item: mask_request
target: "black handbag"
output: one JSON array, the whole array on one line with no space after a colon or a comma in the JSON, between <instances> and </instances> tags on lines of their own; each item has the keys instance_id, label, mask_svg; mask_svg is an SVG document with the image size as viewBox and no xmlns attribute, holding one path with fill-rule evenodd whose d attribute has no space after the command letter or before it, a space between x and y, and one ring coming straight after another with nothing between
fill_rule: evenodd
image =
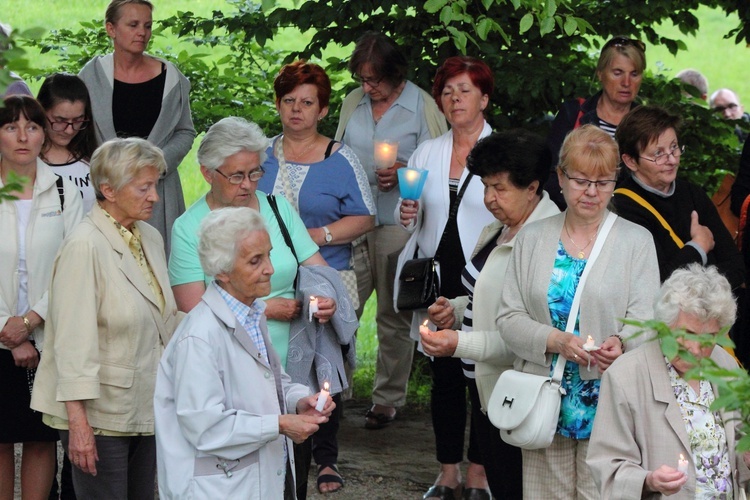
<instances>
[{"instance_id":1,"label":"black handbag","mask_svg":"<svg viewBox=\"0 0 750 500\"><path fill-rule=\"evenodd\" d=\"M418 248L414 251L414 258L407 261L403 264L399 278L399 290L397 298L397 309L402 310L408 310L425 309L434 303L440 295L440 282L436 267L439 258L437 254L430 258L417 258ZM469 173L457 195L451 209L441 237L441 244L446 235L445 229L450 221L456 217L458 207L466 189L474 174Z\"/></svg>"},{"instance_id":2,"label":"black handbag","mask_svg":"<svg viewBox=\"0 0 750 500\"><path fill-rule=\"evenodd\" d=\"M440 285L434 258L420 258L409 260L403 265L399 279L400 283L399 293L397 299L397 306L399 310L408 310L423 309L428 307L436 301L439 296Z\"/></svg>"}]
</instances>

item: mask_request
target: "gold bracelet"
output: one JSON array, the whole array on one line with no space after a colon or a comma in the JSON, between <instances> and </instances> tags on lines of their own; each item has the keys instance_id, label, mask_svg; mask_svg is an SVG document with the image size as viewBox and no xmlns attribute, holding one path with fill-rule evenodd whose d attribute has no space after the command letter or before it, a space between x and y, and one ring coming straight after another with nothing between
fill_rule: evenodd
<instances>
[{"instance_id":1,"label":"gold bracelet","mask_svg":"<svg viewBox=\"0 0 750 500\"><path fill-rule=\"evenodd\" d=\"M33 329L29 320L26 316L23 316L22 318L28 334L31 334L33 331Z\"/></svg>"}]
</instances>

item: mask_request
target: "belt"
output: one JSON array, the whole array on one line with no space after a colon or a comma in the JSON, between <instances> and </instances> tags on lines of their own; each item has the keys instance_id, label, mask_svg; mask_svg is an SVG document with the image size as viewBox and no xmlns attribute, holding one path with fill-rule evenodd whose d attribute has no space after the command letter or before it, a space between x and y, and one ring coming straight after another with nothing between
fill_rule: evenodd
<instances>
[{"instance_id":1,"label":"belt","mask_svg":"<svg viewBox=\"0 0 750 500\"><path fill-rule=\"evenodd\" d=\"M259 458L258 452L253 452L237 459L228 459L215 456L199 457L195 458L194 465L194 476L202 476L220 474L226 474L227 477L232 477L234 471L238 471L258 462Z\"/></svg>"}]
</instances>

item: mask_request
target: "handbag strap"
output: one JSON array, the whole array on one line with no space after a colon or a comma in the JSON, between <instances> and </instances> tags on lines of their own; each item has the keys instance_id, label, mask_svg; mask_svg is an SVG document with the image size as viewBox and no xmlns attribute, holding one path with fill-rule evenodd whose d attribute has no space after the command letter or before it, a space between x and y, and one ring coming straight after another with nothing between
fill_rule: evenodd
<instances>
[{"instance_id":1,"label":"handbag strap","mask_svg":"<svg viewBox=\"0 0 750 500\"><path fill-rule=\"evenodd\" d=\"M269 204L276 217L277 221L285 242L290 249L296 260L299 266L299 260L294 247L292 240L285 223L280 214L278 208L276 199L274 195L268 195L267 198Z\"/></svg>"},{"instance_id":2,"label":"handbag strap","mask_svg":"<svg viewBox=\"0 0 750 500\"><path fill-rule=\"evenodd\" d=\"M566 325L566 332L573 333L580 306L583 289L589 274L601 251L607 236L618 216L614 213L610 212L602 224L593 247L580 278L574 296L573 301ZM563 376L566 359L559 354L552 377L554 382L560 382Z\"/></svg>"},{"instance_id":3,"label":"handbag strap","mask_svg":"<svg viewBox=\"0 0 750 500\"><path fill-rule=\"evenodd\" d=\"M676 234L670 225L656 209L646 200L636 193L629 189L623 188L619 188L614 191L615 194L621 194L630 198L654 215L661 225L666 229L677 246L681 249L685 246L683 241Z\"/></svg>"},{"instance_id":4,"label":"handbag strap","mask_svg":"<svg viewBox=\"0 0 750 500\"><path fill-rule=\"evenodd\" d=\"M464 182L458 192L453 204L451 206L450 212L442 233L441 238L438 244L434 258L439 261L439 256L438 252L447 236L447 230L451 221L456 218L458 209L461 201L468 186L473 177L473 173L469 172Z\"/></svg>"}]
</instances>

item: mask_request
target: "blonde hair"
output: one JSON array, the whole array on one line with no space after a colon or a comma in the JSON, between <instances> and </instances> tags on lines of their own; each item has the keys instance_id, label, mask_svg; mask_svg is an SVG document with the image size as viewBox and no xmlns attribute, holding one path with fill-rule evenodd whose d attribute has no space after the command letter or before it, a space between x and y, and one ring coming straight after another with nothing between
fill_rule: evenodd
<instances>
[{"instance_id":1,"label":"blonde hair","mask_svg":"<svg viewBox=\"0 0 750 500\"><path fill-rule=\"evenodd\" d=\"M147 6L153 13L154 6L149 0L111 0L105 12L105 24L107 23L116 24L121 17L121 13L120 11L123 6L131 4Z\"/></svg>"},{"instance_id":2,"label":"blonde hair","mask_svg":"<svg viewBox=\"0 0 750 500\"><path fill-rule=\"evenodd\" d=\"M560 160L558 168L567 172L574 170L588 177L593 178L604 176L614 176L617 170L619 162L619 152L617 144L606 132L591 124L587 124L570 132L566 137L562 145L560 153Z\"/></svg>"},{"instance_id":3,"label":"blonde hair","mask_svg":"<svg viewBox=\"0 0 750 500\"><path fill-rule=\"evenodd\" d=\"M155 167L162 176L166 171L166 161L161 150L144 139L132 137L124 139L113 139L106 142L96 149L91 158L90 167L90 176L98 199L105 199L100 189L101 185L107 184L117 191L133 180L139 171L146 167Z\"/></svg>"}]
</instances>

